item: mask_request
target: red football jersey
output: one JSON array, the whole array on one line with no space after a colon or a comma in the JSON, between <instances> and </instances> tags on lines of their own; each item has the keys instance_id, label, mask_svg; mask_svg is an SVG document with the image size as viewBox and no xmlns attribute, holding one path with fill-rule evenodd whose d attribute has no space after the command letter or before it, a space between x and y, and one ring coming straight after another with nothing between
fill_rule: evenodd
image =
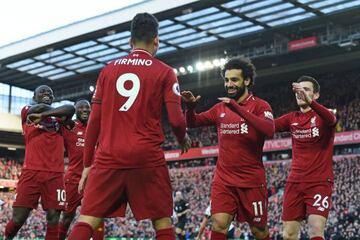
<instances>
[{"instance_id":1,"label":"red football jersey","mask_svg":"<svg viewBox=\"0 0 360 240\"><path fill-rule=\"evenodd\" d=\"M68 168L65 175L65 181L70 182L78 183L81 177L83 169L83 157L85 142L86 125L85 125L79 121L75 121L75 125L73 129L69 130L64 127L63 128L64 145L66 150L68 154L69 162Z\"/></svg>"},{"instance_id":2,"label":"red football jersey","mask_svg":"<svg viewBox=\"0 0 360 240\"><path fill-rule=\"evenodd\" d=\"M275 120L276 131L290 131L292 135L292 164L290 174L288 178L288 182L309 182L330 181L334 180L332 159L333 155L333 150L335 131L335 124L331 125L325 123L322 117L321 117L313 110L306 113L300 111L288 113Z\"/></svg>"},{"instance_id":3,"label":"red football jersey","mask_svg":"<svg viewBox=\"0 0 360 240\"><path fill-rule=\"evenodd\" d=\"M179 86L176 76L172 68L154 57L145 50L136 49L127 56L111 62L102 70L98 79L95 92L92 101L94 103L101 103L101 116L100 131L94 164L100 167L107 168L140 168L157 166L165 164L164 154L161 148L161 145L164 139L161 121L162 113L162 109L165 102L174 102L179 104L179 108L181 102Z\"/></svg>"},{"instance_id":4,"label":"red football jersey","mask_svg":"<svg viewBox=\"0 0 360 240\"><path fill-rule=\"evenodd\" d=\"M207 111L196 115L196 121L195 125L199 126L212 125L217 125L219 152L214 179L214 182L218 181L226 185L241 187L257 187L266 184L265 172L262 160L263 147L265 139L265 135L256 130L252 125L232 110L225 103L218 103ZM272 121L272 110L269 104L265 101L250 94L244 101L239 104L247 111L254 114L259 117Z\"/></svg>"},{"instance_id":5,"label":"red football jersey","mask_svg":"<svg viewBox=\"0 0 360 240\"><path fill-rule=\"evenodd\" d=\"M23 169L39 170L43 171L60 172L64 172L64 153L63 138L61 134L61 130L59 121L53 117L49 117L43 120L40 124L34 125L27 125L26 123L27 113L31 106L27 105L22 109L21 113L23 134L25 139L25 158L23 166Z\"/></svg>"}]
</instances>

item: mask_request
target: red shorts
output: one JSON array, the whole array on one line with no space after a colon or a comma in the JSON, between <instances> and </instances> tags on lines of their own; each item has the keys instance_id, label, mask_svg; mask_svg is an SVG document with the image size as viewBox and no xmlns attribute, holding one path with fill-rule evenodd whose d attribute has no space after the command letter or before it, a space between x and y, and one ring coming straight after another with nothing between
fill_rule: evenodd
<instances>
[{"instance_id":1,"label":"red shorts","mask_svg":"<svg viewBox=\"0 0 360 240\"><path fill-rule=\"evenodd\" d=\"M230 186L223 185L222 183L214 182L212 186L211 195L211 214L220 213L227 213L235 216L239 222L247 222L251 226L262 228L266 227L267 223L267 191L265 186L260 187L256 188L242 188Z\"/></svg>"},{"instance_id":2,"label":"red shorts","mask_svg":"<svg viewBox=\"0 0 360 240\"><path fill-rule=\"evenodd\" d=\"M330 182L308 183L299 183L287 182L285 189L283 207L282 221L300 221L306 219L306 217L312 214L322 216L327 218L332 205L331 199L333 184Z\"/></svg>"},{"instance_id":3,"label":"red shorts","mask_svg":"<svg viewBox=\"0 0 360 240\"><path fill-rule=\"evenodd\" d=\"M83 197L83 194L79 194L78 191L78 183L69 182L65 182L66 201L65 209L65 213L69 213L68 214L77 212L76 211L77 207L81 205L81 201Z\"/></svg>"},{"instance_id":4,"label":"red shorts","mask_svg":"<svg viewBox=\"0 0 360 240\"><path fill-rule=\"evenodd\" d=\"M156 167L139 169L105 169L93 167L90 171L84 193L84 197L81 209L81 214L86 215L103 218L108 217L121 217L125 216L125 210L128 203L136 220L149 219L156 219L166 217L171 217L173 205L172 193L172 189L170 181L169 174L167 167L165 165Z\"/></svg>"},{"instance_id":5,"label":"red shorts","mask_svg":"<svg viewBox=\"0 0 360 240\"><path fill-rule=\"evenodd\" d=\"M22 207L36 209L41 197L41 203L44 210L51 209L56 209L63 210L65 205L65 194L63 177L63 173L57 172L50 172L33 170L23 169L17 185L16 194L16 199L13 205L15 207Z\"/></svg>"}]
</instances>

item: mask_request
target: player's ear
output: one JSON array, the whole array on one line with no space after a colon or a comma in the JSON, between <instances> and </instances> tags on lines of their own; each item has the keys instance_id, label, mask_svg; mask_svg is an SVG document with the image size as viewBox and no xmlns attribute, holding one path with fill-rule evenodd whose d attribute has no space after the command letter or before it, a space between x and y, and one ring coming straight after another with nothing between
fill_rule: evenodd
<instances>
[{"instance_id":1,"label":"player's ear","mask_svg":"<svg viewBox=\"0 0 360 240\"><path fill-rule=\"evenodd\" d=\"M157 50L159 46L159 37L158 36L154 38L154 45Z\"/></svg>"},{"instance_id":2,"label":"player's ear","mask_svg":"<svg viewBox=\"0 0 360 240\"><path fill-rule=\"evenodd\" d=\"M244 80L244 83L246 87L249 87L251 83L251 79L249 78L248 78Z\"/></svg>"}]
</instances>

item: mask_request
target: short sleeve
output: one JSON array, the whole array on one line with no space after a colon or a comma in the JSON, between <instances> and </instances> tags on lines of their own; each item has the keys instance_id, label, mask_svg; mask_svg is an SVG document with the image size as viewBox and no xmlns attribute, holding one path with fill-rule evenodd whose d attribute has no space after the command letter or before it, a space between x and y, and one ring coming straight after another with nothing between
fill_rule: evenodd
<instances>
[{"instance_id":1,"label":"short sleeve","mask_svg":"<svg viewBox=\"0 0 360 240\"><path fill-rule=\"evenodd\" d=\"M169 69L165 79L164 86L164 102L170 102L181 103L181 99L180 88L175 72L173 70Z\"/></svg>"},{"instance_id":2,"label":"short sleeve","mask_svg":"<svg viewBox=\"0 0 360 240\"><path fill-rule=\"evenodd\" d=\"M95 90L91 101L92 103L101 104L103 95L103 89L105 77L105 70L103 69L100 73L99 77L98 77Z\"/></svg>"}]
</instances>

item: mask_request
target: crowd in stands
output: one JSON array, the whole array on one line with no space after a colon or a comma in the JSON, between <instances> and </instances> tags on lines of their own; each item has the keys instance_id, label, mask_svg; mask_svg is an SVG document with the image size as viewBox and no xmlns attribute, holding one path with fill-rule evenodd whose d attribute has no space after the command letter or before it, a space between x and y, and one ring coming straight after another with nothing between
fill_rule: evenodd
<instances>
[{"instance_id":1,"label":"crowd in stands","mask_svg":"<svg viewBox=\"0 0 360 240\"><path fill-rule=\"evenodd\" d=\"M332 198L333 202L332 208L326 229L326 239L338 240L343 239L352 240L359 239L360 233L360 185L358 184L360 180L360 156L355 157L344 157L339 160L334 161L335 184ZM171 178L174 191L182 191L184 196L190 203L191 212L188 216L188 222L186 226L187 235L190 240L195 237L205 210L209 202L211 181L213 174L215 161L212 159L207 159L204 163L209 166L200 166L201 164L194 165L194 167L180 168L174 168L170 169ZM275 240L282 239L282 226L281 222L282 200L284 189L286 179L290 169L290 161L277 161L265 163L267 177L269 197L268 215L271 238ZM106 220L106 235L111 236L134 237L154 237L150 221L146 221L136 222L129 211L126 218L115 218ZM18 235L32 240L36 237L43 237L45 232L45 216L41 208L32 212L31 216ZM11 216L11 208L14 198L14 192L5 193L0 191L0 200L5 203L0 206L1 213L0 218L0 237L4 230L6 222ZM236 232L236 236L242 239L252 239L248 224L240 224ZM302 228L301 239L307 239L306 228ZM205 236L210 235L209 225L205 232Z\"/></svg>"},{"instance_id":2,"label":"crowd in stands","mask_svg":"<svg viewBox=\"0 0 360 240\"><path fill-rule=\"evenodd\" d=\"M21 173L21 170L22 166L19 162L15 160L11 160L4 158L0 158L0 179L8 179L17 180L19 177Z\"/></svg>"}]
</instances>

